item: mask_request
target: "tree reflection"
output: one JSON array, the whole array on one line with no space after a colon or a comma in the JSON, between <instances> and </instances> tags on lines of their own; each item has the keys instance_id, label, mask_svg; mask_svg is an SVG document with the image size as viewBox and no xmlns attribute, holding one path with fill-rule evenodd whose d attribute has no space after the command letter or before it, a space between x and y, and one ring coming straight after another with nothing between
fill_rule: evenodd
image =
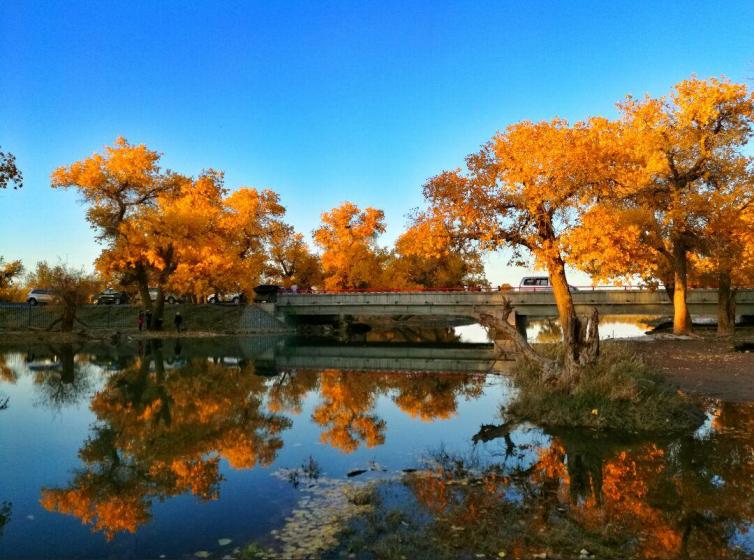
<instances>
[{"instance_id":1,"label":"tree reflection","mask_svg":"<svg viewBox=\"0 0 754 560\"><path fill-rule=\"evenodd\" d=\"M375 376L353 375L337 370L325 370L320 375L320 388L321 402L313 412L312 419L325 429L320 436L322 442L347 452L355 451L362 441L368 448L385 443L385 421L370 412L374 407L375 400L382 389L379 382L375 383Z\"/></svg>"},{"instance_id":2,"label":"tree reflection","mask_svg":"<svg viewBox=\"0 0 754 560\"><path fill-rule=\"evenodd\" d=\"M220 358L192 357L172 344L164 351L161 342L149 342L129 365L110 374L103 387L92 396L90 408L98 418L79 453L82 464L67 487L43 488L41 502L46 509L74 516L111 540L120 531L134 532L150 519L152 502L187 492L204 501L219 498L221 478L220 461L225 460L231 468L245 469L272 464L283 445L282 434L292 424L288 416L301 413L305 399L313 393L318 398L310 417L322 429L321 441L347 453L361 446L371 447L385 443L386 423L375 410L379 397L390 397L405 414L426 421L452 417L459 399L480 396L484 381L483 376L464 374L433 375L399 372L359 372L298 370L283 372L276 376L257 375L252 361ZM78 358L63 353L50 372L38 371L37 376L57 374L60 379L70 379L71 366L77 379Z\"/></svg>"},{"instance_id":3,"label":"tree reflection","mask_svg":"<svg viewBox=\"0 0 754 560\"><path fill-rule=\"evenodd\" d=\"M377 398L383 395L391 395L394 401L403 412L426 421L450 418L456 411L457 401L460 396L475 397L481 395L484 377L466 374L414 374L402 372L373 372L369 374L336 370L326 370L321 373L319 389L321 400L312 415L313 420L322 427L321 441L349 453L356 450L362 442L367 448L383 444L385 440L385 422L372 412Z\"/></svg>"},{"instance_id":4,"label":"tree reflection","mask_svg":"<svg viewBox=\"0 0 754 560\"><path fill-rule=\"evenodd\" d=\"M738 540L754 528L754 478L754 406L722 404L708 434L671 441L621 444L571 432L554 435L547 445L539 448L532 463L512 470L493 464L480 471L458 466L464 462L446 459L430 470L408 478L406 483L416 500L433 518L422 538L436 544L435 557L454 557L462 550L495 554L502 549L516 559L552 550L566 557L577 556L582 547L601 558L748 558L751 552L738 548ZM465 540L456 538L462 529Z\"/></svg>"},{"instance_id":5,"label":"tree reflection","mask_svg":"<svg viewBox=\"0 0 754 560\"><path fill-rule=\"evenodd\" d=\"M32 354L27 357L27 362L33 363L38 360L38 365L29 365L33 372L34 382L39 392L38 403L50 408L58 410L77 403L91 394L94 385L92 368L88 361L77 356L78 349L71 344L61 344L48 347L47 351L40 354Z\"/></svg>"},{"instance_id":6,"label":"tree reflection","mask_svg":"<svg viewBox=\"0 0 754 560\"><path fill-rule=\"evenodd\" d=\"M151 344L148 352L129 367L112 376L105 387L93 397L91 407L99 419L92 434L79 453L84 465L67 488L44 488L41 503L49 510L74 515L111 539L119 531L134 531L149 519L152 500L189 492L203 500L217 499L219 493L219 460L224 457L232 468L250 468L271 463L282 446L281 432L290 426L290 419L263 411L264 380L245 368L227 368L204 359L193 359L180 368L166 369L159 344Z\"/></svg>"}]
</instances>

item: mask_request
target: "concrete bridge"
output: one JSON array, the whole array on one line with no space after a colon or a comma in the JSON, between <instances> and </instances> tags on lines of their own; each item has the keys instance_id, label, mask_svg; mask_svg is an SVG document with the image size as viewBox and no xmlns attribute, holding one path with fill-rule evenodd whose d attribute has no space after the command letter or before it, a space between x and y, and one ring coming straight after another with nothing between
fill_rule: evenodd
<instances>
[{"instance_id":1,"label":"concrete bridge","mask_svg":"<svg viewBox=\"0 0 754 560\"><path fill-rule=\"evenodd\" d=\"M506 300L510 301L517 317L536 318L557 317L557 309L551 292L499 291L428 291L424 292L353 292L331 293L279 294L276 302L267 309L280 319L326 316L335 318L388 316L393 317L424 317L428 316L463 317L475 320L483 312L494 312L505 305ZM672 315L673 309L667 294L662 290L609 288L592 290L584 289L572 293L577 312L587 314L595 305L601 315ZM717 289L696 289L689 292L687 300L691 315L717 315ZM754 289L742 289L736 293L737 315L754 315Z\"/></svg>"}]
</instances>

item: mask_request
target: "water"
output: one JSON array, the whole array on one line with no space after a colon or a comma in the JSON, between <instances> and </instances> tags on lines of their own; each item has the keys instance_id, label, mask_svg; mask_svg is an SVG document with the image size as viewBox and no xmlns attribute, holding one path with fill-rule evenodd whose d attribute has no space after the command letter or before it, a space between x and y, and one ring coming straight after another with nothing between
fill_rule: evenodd
<instances>
[{"instance_id":1,"label":"water","mask_svg":"<svg viewBox=\"0 0 754 560\"><path fill-rule=\"evenodd\" d=\"M601 439L580 431L549 433L531 425L506 431L500 409L513 397L506 377L479 371L489 347L458 340L482 340L471 331L391 338L393 345L365 341L359 346L275 338L211 339L111 344L24 346L0 351L0 433L0 526L0 558L184 558L233 556L236 547L270 551L271 557L430 557L526 556L548 550L551 557L578 557L582 548L605 557L654 557L745 558L754 556L754 407L720 402L709 403L709 421L695 433L668 440ZM309 361L318 368L289 367ZM354 353L365 355L363 372ZM433 341L405 344L407 338Z\"/></svg>"}]
</instances>

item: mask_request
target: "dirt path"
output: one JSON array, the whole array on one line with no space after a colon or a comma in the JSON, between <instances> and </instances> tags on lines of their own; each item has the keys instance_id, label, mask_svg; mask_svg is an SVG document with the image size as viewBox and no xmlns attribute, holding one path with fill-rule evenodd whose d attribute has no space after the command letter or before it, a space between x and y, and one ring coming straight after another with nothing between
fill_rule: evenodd
<instances>
[{"instance_id":1,"label":"dirt path","mask_svg":"<svg viewBox=\"0 0 754 560\"><path fill-rule=\"evenodd\" d=\"M689 340L659 340L631 343L632 347L650 363L655 366L673 383L686 392L694 394L714 397L733 402L754 402L754 350L748 352L736 352L733 347L746 342L754 343L754 337L750 336L737 337L734 341L706 337Z\"/></svg>"}]
</instances>

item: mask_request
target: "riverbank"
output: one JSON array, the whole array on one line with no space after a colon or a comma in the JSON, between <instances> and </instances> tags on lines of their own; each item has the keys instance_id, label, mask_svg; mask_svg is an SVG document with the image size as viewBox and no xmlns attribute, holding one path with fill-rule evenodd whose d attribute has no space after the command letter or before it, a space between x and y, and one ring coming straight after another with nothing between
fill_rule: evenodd
<instances>
[{"instance_id":1,"label":"riverbank","mask_svg":"<svg viewBox=\"0 0 754 560\"><path fill-rule=\"evenodd\" d=\"M697 337L686 339L657 338L650 336L640 342L632 341L627 344L639 354L671 383L687 393L721 399L730 402L754 402L754 328L746 328L730 339L718 338L710 334L702 333ZM753 345L748 351L737 351L736 348L748 344Z\"/></svg>"},{"instance_id":2,"label":"riverbank","mask_svg":"<svg viewBox=\"0 0 754 560\"><path fill-rule=\"evenodd\" d=\"M666 334L651 335L627 341L604 342L608 344L625 344L672 384L687 393L695 395L716 398L731 402L754 402L754 327L740 328L735 337L722 339L715 336L713 330L698 329L696 337L683 339ZM109 344L119 344L148 339L206 339L235 337L291 334L293 331L283 328L252 331L199 329L177 333L173 330L141 332L133 328L126 330L106 330L66 333L36 329L7 332L2 332L2 346L34 344L55 344L97 342ZM748 351L736 351L736 345L753 344Z\"/></svg>"}]
</instances>

